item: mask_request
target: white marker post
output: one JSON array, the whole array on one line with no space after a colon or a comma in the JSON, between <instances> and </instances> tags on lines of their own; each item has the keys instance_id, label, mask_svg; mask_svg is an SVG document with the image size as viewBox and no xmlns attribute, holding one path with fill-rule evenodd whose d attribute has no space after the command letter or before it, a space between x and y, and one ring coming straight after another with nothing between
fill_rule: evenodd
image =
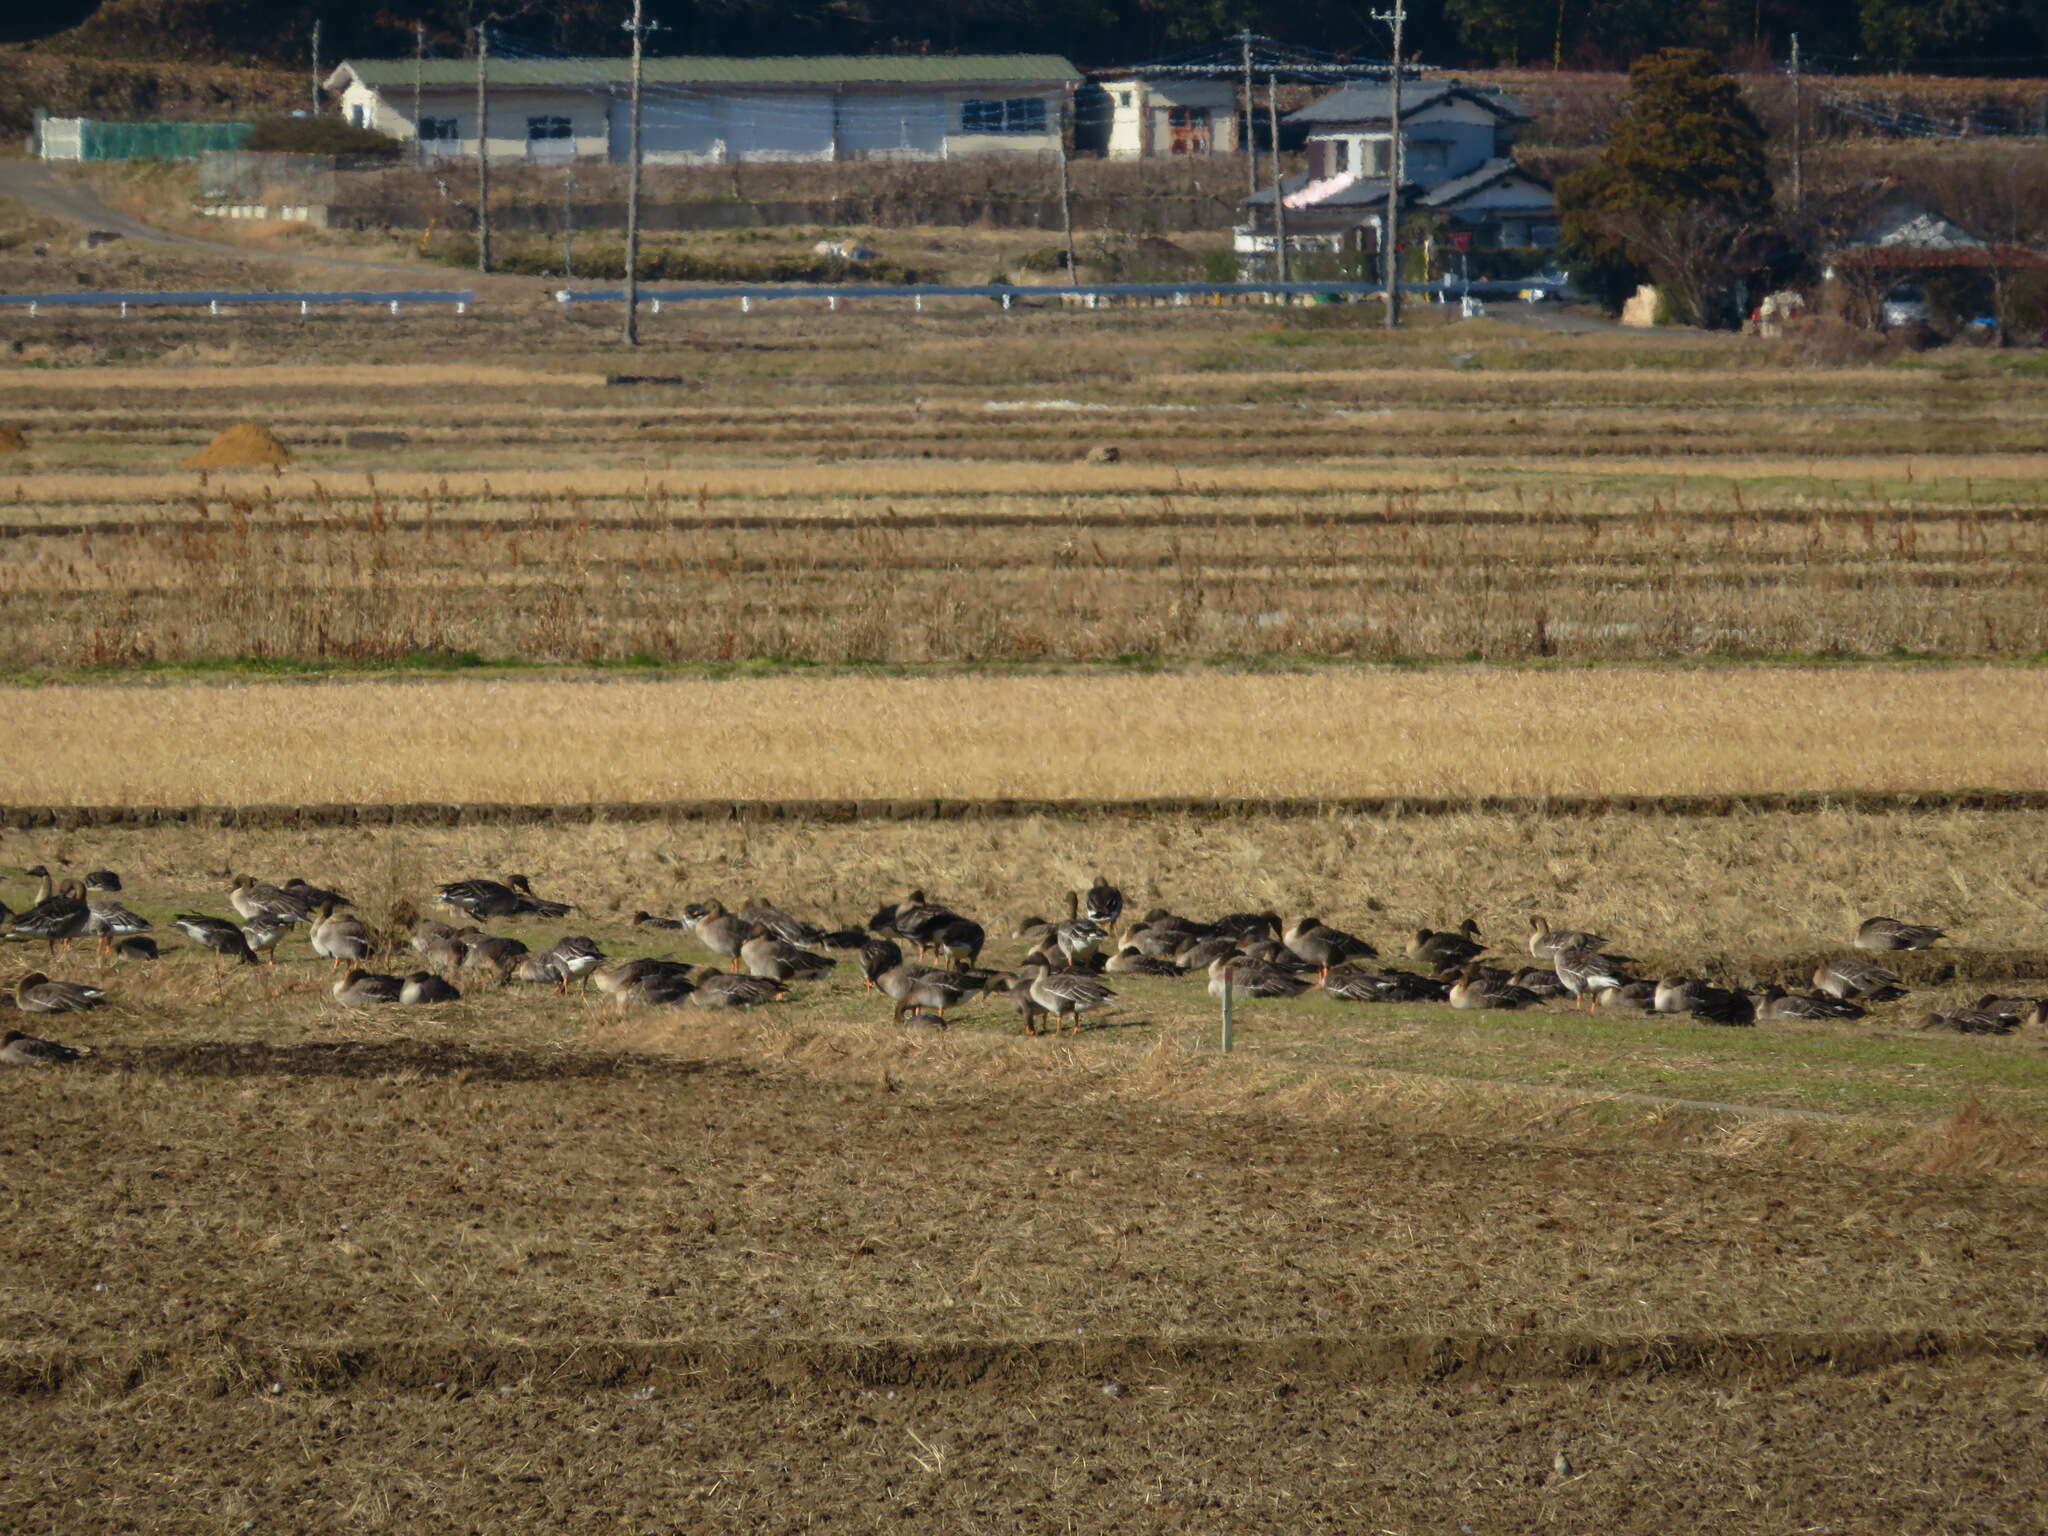
<instances>
[{"instance_id":1,"label":"white marker post","mask_svg":"<svg viewBox=\"0 0 2048 1536\"><path fill-rule=\"evenodd\" d=\"M1223 985L1221 995L1221 1053L1228 1054L1232 1051L1233 1043L1232 980L1227 967L1223 974Z\"/></svg>"}]
</instances>

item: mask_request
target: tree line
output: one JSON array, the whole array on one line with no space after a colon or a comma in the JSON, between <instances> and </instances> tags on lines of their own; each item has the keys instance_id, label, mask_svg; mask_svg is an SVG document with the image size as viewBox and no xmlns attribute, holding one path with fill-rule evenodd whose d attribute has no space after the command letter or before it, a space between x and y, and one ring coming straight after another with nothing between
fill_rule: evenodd
<instances>
[{"instance_id":1,"label":"tree line","mask_svg":"<svg viewBox=\"0 0 2048 1536\"><path fill-rule=\"evenodd\" d=\"M1615 69L1659 48L1703 48L1724 64L1754 68L1784 59L1793 32L1817 67L1847 72L1895 67L1985 76L2048 74L2048 5L2041 0L1411 0L1407 36L1415 57L1434 64ZM1345 0L954 0L850 0L791 5L784 0L653 0L648 13L662 24L651 45L661 53L1057 52L1086 68L1130 64L1221 41L1244 25L1284 40L1365 58L1383 57L1388 43L1367 7ZM564 52L614 54L621 50L622 0L100 0L53 0L0 23L0 40L48 39L50 46L107 56L296 64L304 61L316 18L329 56L409 53L416 23L424 23L437 54L461 53L471 28L483 16L533 43Z\"/></svg>"}]
</instances>

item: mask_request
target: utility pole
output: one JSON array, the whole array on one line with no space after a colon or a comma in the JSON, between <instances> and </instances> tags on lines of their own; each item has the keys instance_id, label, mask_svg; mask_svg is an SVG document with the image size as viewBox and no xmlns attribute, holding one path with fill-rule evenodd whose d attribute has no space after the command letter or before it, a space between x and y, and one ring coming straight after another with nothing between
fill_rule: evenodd
<instances>
[{"instance_id":1,"label":"utility pole","mask_svg":"<svg viewBox=\"0 0 2048 1536\"><path fill-rule=\"evenodd\" d=\"M1803 86L1801 68L1800 35L1795 31L1790 38L1790 68L1793 102L1792 145L1792 199L1795 212L1803 206Z\"/></svg>"},{"instance_id":2,"label":"utility pole","mask_svg":"<svg viewBox=\"0 0 2048 1536\"><path fill-rule=\"evenodd\" d=\"M1067 117L1065 104L1063 100L1060 116L1058 146L1059 196L1069 288L1078 286L1078 279L1072 217L1067 143Z\"/></svg>"},{"instance_id":3,"label":"utility pole","mask_svg":"<svg viewBox=\"0 0 2048 1536\"><path fill-rule=\"evenodd\" d=\"M1392 66L1389 84L1389 116L1390 134L1387 167L1388 190L1383 227L1383 261L1385 280L1385 325L1390 331L1400 324L1399 202L1402 176L1402 139L1401 112L1403 37L1405 21L1405 0L1396 0L1392 11L1374 13L1374 19L1392 27Z\"/></svg>"},{"instance_id":4,"label":"utility pole","mask_svg":"<svg viewBox=\"0 0 2048 1536\"><path fill-rule=\"evenodd\" d=\"M1277 279L1283 283L1290 281L1290 259L1287 238L1282 166L1279 149L1280 141L1277 108L1277 73L1268 72L1268 105L1273 154L1274 182L1274 230Z\"/></svg>"},{"instance_id":5,"label":"utility pole","mask_svg":"<svg viewBox=\"0 0 2048 1536\"><path fill-rule=\"evenodd\" d=\"M416 168L424 163L424 149L421 134L422 122L423 74L425 27L423 21L415 23L416 42L413 87L412 115L414 135L413 158Z\"/></svg>"},{"instance_id":6,"label":"utility pole","mask_svg":"<svg viewBox=\"0 0 2048 1536\"><path fill-rule=\"evenodd\" d=\"M1255 141L1255 120L1256 112L1252 68L1252 32L1246 27L1238 36L1241 46L1244 111L1244 153L1246 162L1248 195L1255 195L1258 189L1257 151Z\"/></svg>"},{"instance_id":7,"label":"utility pole","mask_svg":"<svg viewBox=\"0 0 2048 1536\"><path fill-rule=\"evenodd\" d=\"M576 173L575 162L571 158L566 167L563 208L564 281L573 280L573 202L576 186Z\"/></svg>"},{"instance_id":8,"label":"utility pole","mask_svg":"<svg viewBox=\"0 0 2048 1536\"><path fill-rule=\"evenodd\" d=\"M319 116L321 105L321 47L322 23L317 17L313 24L311 38L311 110L314 117Z\"/></svg>"},{"instance_id":9,"label":"utility pole","mask_svg":"<svg viewBox=\"0 0 2048 1536\"><path fill-rule=\"evenodd\" d=\"M629 121L629 173L625 265L626 298L622 343L628 346L638 345L637 322L638 291L637 268L639 249L640 201L642 174L642 96L644 35L659 28L644 21L643 0L633 0L632 18L625 26L632 38Z\"/></svg>"},{"instance_id":10,"label":"utility pole","mask_svg":"<svg viewBox=\"0 0 2048 1536\"><path fill-rule=\"evenodd\" d=\"M488 23L480 21L476 28L476 117L478 181L478 271L487 275L491 270L491 235L489 213L488 96L487 81L488 49Z\"/></svg>"}]
</instances>

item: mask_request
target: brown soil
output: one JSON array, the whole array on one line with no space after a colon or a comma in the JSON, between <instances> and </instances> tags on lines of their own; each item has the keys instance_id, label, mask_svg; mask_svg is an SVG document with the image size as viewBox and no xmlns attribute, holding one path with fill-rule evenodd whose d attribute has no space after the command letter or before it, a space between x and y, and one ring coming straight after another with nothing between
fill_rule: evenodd
<instances>
[{"instance_id":1,"label":"brown soil","mask_svg":"<svg viewBox=\"0 0 2048 1536\"><path fill-rule=\"evenodd\" d=\"M181 461L186 468L217 469L266 467L280 468L290 463L292 456L284 444L265 426L252 423L240 423L220 431L205 448Z\"/></svg>"},{"instance_id":2,"label":"brown soil","mask_svg":"<svg viewBox=\"0 0 2048 1536\"><path fill-rule=\"evenodd\" d=\"M20 429L12 425L0 424L0 454L10 454L26 452L29 446L27 438Z\"/></svg>"},{"instance_id":3,"label":"brown soil","mask_svg":"<svg viewBox=\"0 0 2048 1536\"><path fill-rule=\"evenodd\" d=\"M1991 1530L2030 1525L2029 1451L2048 1424L2039 1341L2048 1196L1982 1180L1612 1154L1100 1103L933 1096L692 1062L687 1021L662 1026L682 1051L481 1047L386 1036L351 1018L332 1040L107 1046L90 1070L11 1074L0 1254L0 1419L13 1447L3 1492L18 1528L197 1530L257 1523L304 1529L795 1530L828 1523L907 1530L1697 1529L1932 1528L1965 1508Z\"/></svg>"}]
</instances>

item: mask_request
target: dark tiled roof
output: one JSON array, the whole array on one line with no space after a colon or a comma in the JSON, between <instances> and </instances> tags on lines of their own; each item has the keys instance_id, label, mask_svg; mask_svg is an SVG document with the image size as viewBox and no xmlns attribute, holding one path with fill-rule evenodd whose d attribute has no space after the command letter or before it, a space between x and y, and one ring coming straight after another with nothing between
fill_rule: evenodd
<instances>
[{"instance_id":1,"label":"dark tiled roof","mask_svg":"<svg viewBox=\"0 0 2048 1536\"><path fill-rule=\"evenodd\" d=\"M716 57L657 57L644 60L644 78L650 84L684 85L1078 83L1081 77L1074 65L1060 55L796 56L748 58ZM489 83L509 87L581 87L626 83L631 65L623 58L579 57L554 60L491 59L488 64ZM364 84L379 88L411 86L416 66L412 59L346 59L336 71L352 71ZM433 86L473 84L476 74L473 60L428 60L418 67L424 84Z\"/></svg>"},{"instance_id":2,"label":"dark tiled roof","mask_svg":"<svg viewBox=\"0 0 2048 1536\"><path fill-rule=\"evenodd\" d=\"M1303 124L1385 122L1389 117L1390 89L1386 82L1354 82L1287 116L1287 122ZM1526 121L1526 113L1502 92L1465 86L1455 81L1404 82L1402 107L1404 118L1452 97L1470 100L1508 121Z\"/></svg>"}]
</instances>

